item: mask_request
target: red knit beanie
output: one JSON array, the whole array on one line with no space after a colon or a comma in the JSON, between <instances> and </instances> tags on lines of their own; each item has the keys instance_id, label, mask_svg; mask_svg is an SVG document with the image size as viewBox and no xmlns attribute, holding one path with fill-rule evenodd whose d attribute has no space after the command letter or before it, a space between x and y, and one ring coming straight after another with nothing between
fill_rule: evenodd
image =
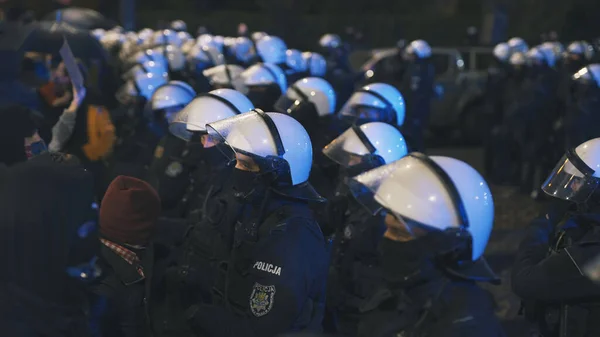
<instances>
[{"instance_id":1,"label":"red knit beanie","mask_svg":"<svg viewBox=\"0 0 600 337\"><path fill-rule=\"evenodd\" d=\"M134 245L146 245L154 231L156 222L161 212L161 203L158 194L154 188L146 182L132 177L124 176L118 176L110 184L104 197L100 208L99 219L100 231L107 239L116 241L118 243Z\"/></svg>"}]
</instances>

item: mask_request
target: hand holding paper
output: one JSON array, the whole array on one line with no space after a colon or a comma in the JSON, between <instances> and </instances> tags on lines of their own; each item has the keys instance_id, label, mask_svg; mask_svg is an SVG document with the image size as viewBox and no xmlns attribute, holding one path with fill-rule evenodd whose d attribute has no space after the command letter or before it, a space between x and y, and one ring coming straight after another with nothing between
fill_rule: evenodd
<instances>
[{"instance_id":1,"label":"hand holding paper","mask_svg":"<svg viewBox=\"0 0 600 337\"><path fill-rule=\"evenodd\" d=\"M68 43L66 39L64 39L64 43L60 50L60 54L63 59L64 64L70 77L72 86L78 90L79 92L81 88L84 88L84 80L75 58Z\"/></svg>"}]
</instances>

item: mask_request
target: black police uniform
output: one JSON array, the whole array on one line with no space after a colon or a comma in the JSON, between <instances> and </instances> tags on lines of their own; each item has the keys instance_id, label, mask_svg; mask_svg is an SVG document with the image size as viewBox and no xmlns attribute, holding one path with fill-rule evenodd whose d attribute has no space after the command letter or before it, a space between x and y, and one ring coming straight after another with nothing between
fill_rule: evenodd
<instances>
[{"instance_id":1,"label":"black police uniform","mask_svg":"<svg viewBox=\"0 0 600 337\"><path fill-rule=\"evenodd\" d=\"M600 336L600 287L585 276L582 271L585 264L600 253L600 216L595 213L568 213L555 220L555 216L544 216L533 221L524 240L520 246L511 276L511 283L513 290L523 301L526 317L536 323L540 333L546 336Z\"/></svg>"},{"instance_id":2,"label":"black police uniform","mask_svg":"<svg viewBox=\"0 0 600 337\"><path fill-rule=\"evenodd\" d=\"M324 295L328 261L324 238L306 203L280 195L263 184L256 181L254 173L236 170L218 195L207 197L210 204L202 222L193 227L186 240L183 257L180 264L182 307L187 307L186 315L195 333L204 336L271 336L290 331L319 331L324 311Z\"/></svg>"},{"instance_id":3,"label":"black police uniform","mask_svg":"<svg viewBox=\"0 0 600 337\"><path fill-rule=\"evenodd\" d=\"M597 112L600 107L600 88L594 84L585 84L576 82L572 82L572 90L568 100L565 121L565 144L567 149L573 148L586 141L600 136L600 131L595 127L600 119Z\"/></svg>"},{"instance_id":4,"label":"black police uniform","mask_svg":"<svg viewBox=\"0 0 600 337\"><path fill-rule=\"evenodd\" d=\"M186 147L186 142L168 132L161 140L157 146L154 154L154 158L149 170L149 180L155 187L161 199L164 214L174 216L178 216L176 213L178 204L183 197L189 184L189 168L184 165L182 156Z\"/></svg>"},{"instance_id":5,"label":"black police uniform","mask_svg":"<svg viewBox=\"0 0 600 337\"><path fill-rule=\"evenodd\" d=\"M394 242L384 238L381 247L384 252L400 258L382 262L382 269L393 268L392 272L384 272L388 285L377 292L362 307L363 316L359 324L358 336L370 337L383 336L404 336L451 337L488 336L499 337L504 336L502 328L494 313L494 302L491 294L481 288L468 276L468 272L463 276L434 262L426 250L434 245L426 237L408 242Z\"/></svg>"},{"instance_id":6,"label":"black police uniform","mask_svg":"<svg viewBox=\"0 0 600 337\"><path fill-rule=\"evenodd\" d=\"M229 177L233 166L225 160L218 147L204 148L202 144L198 142L190 141L184 156L184 165L190 167L191 172L189 185L178 207L180 214L192 224L195 224L201 221L206 208L210 205L207 199L208 195L215 195L219 193L222 187L223 182Z\"/></svg>"},{"instance_id":7,"label":"black police uniform","mask_svg":"<svg viewBox=\"0 0 600 337\"><path fill-rule=\"evenodd\" d=\"M385 230L385 225L381 216L372 216L352 198L349 202L346 222L337 228L335 237L333 242L332 257L328 282L327 299L328 308L335 311L335 318L337 330L346 335L352 336L356 335L361 305L385 284L381 273L378 246Z\"/></svg>"},{"instance_id":8,"label":"black police uniform","mask_svg":"<svg viewBox=\"0 0 600 337\"><path fill-rule=\"evenodd\" d=\"M428 125L431 107L431 101L434 95L434 91L435 69L428 59L418 59L408 65L400 89L406 103L406 116L405 121L402 127L403 132L412 151L422 151L424 148L424 135Z\"/></svg>"}]
</instances>

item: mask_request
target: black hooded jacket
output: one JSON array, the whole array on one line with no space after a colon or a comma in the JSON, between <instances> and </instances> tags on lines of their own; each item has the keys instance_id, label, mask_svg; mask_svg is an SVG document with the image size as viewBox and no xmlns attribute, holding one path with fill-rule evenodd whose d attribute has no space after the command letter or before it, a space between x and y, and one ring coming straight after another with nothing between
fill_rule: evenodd
<instances>
[{"instance_id":1,"label":"black hooded jacket","mask_svg":"<svg viewBox=\"0 0 600 337\"><path fill-rule=\"evenodd\" d=\"M93 197L92 181L88 173L75 164L57 163L51 155L43 155L5 170L0 188L0 271L0 330L4 336L84 337L88 335L87 323L84 313L85 294L78 280L70 278L66 271L67 267L79 265L91 256L73 248L79 247L77 231L81 225L90 220Z\"/></svg>"}]
</instances>

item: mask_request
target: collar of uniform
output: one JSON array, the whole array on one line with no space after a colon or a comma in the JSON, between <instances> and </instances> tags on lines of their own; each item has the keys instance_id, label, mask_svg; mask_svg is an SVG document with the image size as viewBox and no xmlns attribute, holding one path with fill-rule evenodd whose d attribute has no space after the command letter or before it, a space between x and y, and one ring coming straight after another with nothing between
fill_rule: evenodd
<instances>
[{"instance_id":1,"label":"collar of uniform","mask_svg":"<svg viewBox=\"0 0 600 337\"><path fill-rule=\"evenodd\" d=\"M138 271L136 266L129 263L122 257L117 253L107 246L103 244L101 247L101 254L105 261L111 266L115 273L118 278L126 285L131 285L145 280L145 276L140 275Z\"/></svg>"}]
</instances>

